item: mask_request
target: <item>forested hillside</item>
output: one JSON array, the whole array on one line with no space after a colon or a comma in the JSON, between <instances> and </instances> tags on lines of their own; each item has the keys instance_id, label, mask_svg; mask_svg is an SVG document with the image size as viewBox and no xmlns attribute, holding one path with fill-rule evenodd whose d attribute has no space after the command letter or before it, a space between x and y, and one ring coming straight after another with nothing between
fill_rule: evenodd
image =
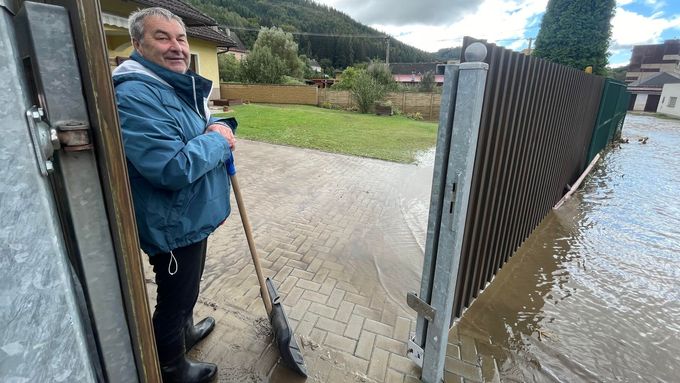
<instances>
[{"instance_id":1,"label":"forested hillside","mask_svg":"<svg viewBox=\"0 0 680 383\"><path fill-rule=\"evenodd\" d=\"M434 54L437 59L441 61L458 60L460 59L461 47L455 47L453 48L444 48L434 53Z\"/></svg>"},{"instance_id":2,"label":"forested hillside","mask_svg":"<svg viewBox=\"0 0 680 383\"><path fill-rule=\"evenodd\" d=\"M247 47L251 48L257 36L257 29L262 26L270 27L275 26L290 32L298 32L328 35L324 36L296 34L294 36L299 45L299 53L318 60L324 66L330 65L335 68L344 68L351 65L377 58L385 61L386 43L379 31L355 21L345 14L330 7L307 0L186 0L218 21L220 25L232 27ZM434 54L423 51L395 40L390 40L390 62L431 62L436 60ZM247 28L256 30L245 30L237 28Z\"/></svg>"}]
</instances>

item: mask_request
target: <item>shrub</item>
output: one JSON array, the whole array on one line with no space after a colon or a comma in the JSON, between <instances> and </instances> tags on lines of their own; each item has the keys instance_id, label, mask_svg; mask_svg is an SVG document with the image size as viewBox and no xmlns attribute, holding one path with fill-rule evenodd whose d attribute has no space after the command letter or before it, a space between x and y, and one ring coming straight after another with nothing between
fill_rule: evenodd
<instances>
[{"instance_id":1,"label":"shrub","mask_svg":"<svg viewBox=\"0 0 680 383\"><path fill-rule=\"evenodd\" d=\"M282 59L272 54L271 50L267 47L263 47L252 51L241 63L242 80L251 83L260 83L279 84L283 81L283 77L286 71L285 63Z\"/></svg>"},{"instance_id":2,"label":"shrub","mask_svg":"<svg viewBox=\"0 0 680 383\"><path fill-rule=\"evenodd\" d=\"M388 91L393 91L399 87L393 77L388 65L378 62L372 62L367 66L366 72Z\"/></svg>"},{"instance_id":3,"label":"shrub","mask_svg":"<svg viewBox=\"0 0 680 383\"><path fill-rule=\"evenodd\" d=\"M424 119L421 113L419 112L415 112L413 113L407 113L406 116L408 118L419 121Z\"/></svg>"},{"instance_id":4,"label":"shrub","mask_svg":"<svg viewBox=\"0 0 680 383\"><path fill-rule=\"evenodd\" d=\"M289 76L283 76L282 80L282 84L287 85L306 85L304 82L299 80L299 79Z\"/></svg>"},{"instance_id":5,"label":"shrub","mask_svg":"<svg viewBox=\"0 0 680 383\"><path fill-rule=\"evenodd\" d=\"M432 92L435 85L435 79L434 72L432 71L428 71L423 74L423 75L421 79L419 90L422 92Z\"/></svg>"},{"instance_id":6,"label":"shrub","mask_svg":"<svg viewBox=\"0 0 680 383\"><path fill-rule=\"evenodd\" d=\"M337 82L332 85L332 90L350 90L353 88L356 81L356 78L361 71L351 66L345 69L342 73L340 77L340 81Z\"/></svg>"},{"instance_id":7,"label":"shrub","mask_svg":"<svg viewBox=\"0 0 680 383\"><path fill-rule=\"evenodd\" d=\"M219 75L220 81L225 82L235 82L240 81L240 77L241 67L240 63L233 54L222 54L218 56L218 65Z\"/></svg>"},{"instance_id":8,"label":"shrub","mask_svg":"<svg viewBox=\"0 0 680 383\"><path fill-rule=\"evenodd\" d=\"M356 102L360 113L369 113L375 102L383 98L386 92L386 88L365 71L361 71L357 76L353 89L351 91L352 96Z\"/></svg>"}]
</instances>

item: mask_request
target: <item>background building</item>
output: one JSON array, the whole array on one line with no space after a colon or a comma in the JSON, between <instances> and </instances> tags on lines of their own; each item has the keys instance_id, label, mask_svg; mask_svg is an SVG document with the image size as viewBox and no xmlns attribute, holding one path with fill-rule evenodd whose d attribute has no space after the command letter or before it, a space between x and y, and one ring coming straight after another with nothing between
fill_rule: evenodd
<instances>
[{"instance_id":1,"label":"background building","mask_svg":"<svg viewBox=\"0 0 680 383\"><path fill-rule=\"evenodd\" d=\"M680 118L680 102L677 100L680 99L680 82L675 84L667 84L663 86L660 102L657 109L657 113L661 113L674 116Z\"/></svg>"},{"instance_id":2,"label":"background building","mask_svg":"<svg viewBox=\"0 0 680 383\"><path fill-rule=\"evenodd\" d=\"M639 45L633 47L630 63L625 79L626 83L631 83L637 81L643 81L656 74L663 72L674 73L680 75L680 39L666 40L663 44Z\"/></svg>"},{"instance_id":3,"label":"background building","mask_svg":"<svg viewBox=\"0 0 680 383\"><path fill-rule=\"evenodd\" d=\"M113 0L102 0L101 6L110 66L112 70L129 57L133 49L128 30L128 16L135 10L152 7L164 7L183 19L187 29L188 40L190 45L191 60L190 69L213 82L211 99L220 99L219 75L217 55L219 48L228 48L237 46L233 40L219 30L216 21L190 5L178 0L137 0L133 1Z\"/></svg>"}]
</instances>

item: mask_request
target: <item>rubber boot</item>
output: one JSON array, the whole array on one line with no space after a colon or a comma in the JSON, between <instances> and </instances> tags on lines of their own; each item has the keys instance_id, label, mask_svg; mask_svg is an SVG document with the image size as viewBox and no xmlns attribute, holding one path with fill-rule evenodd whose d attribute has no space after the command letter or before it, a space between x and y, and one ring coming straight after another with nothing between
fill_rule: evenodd
<instances>
[{"instance_id":1,"label":"rubber boot","mask_svg":"<svg viewBox=\"0 0 680 383\"><path fill-rule=\"evenodd\" d=\"M186 357L183 351L179 356L165 363L161 363L161 372L164 383L206 383L211 382L215 379L217 372L217 366L214 364L194 361Z\"/></svg>"},{"instance_id":2,"label":"rubber boot","mask_svg":"<svg viewBox=\"0 0 680 383\"><path fill-rule=\"evenodd\" d=\"M185 336L186 352L188 352L198 343L210 334L213 330L215 326L215 319L212 317L207 317L202 320L197 324L193 326L193 318L194 317L190 316L187 321L187 325L184 332Z\"/></svg>"}]
</instances>

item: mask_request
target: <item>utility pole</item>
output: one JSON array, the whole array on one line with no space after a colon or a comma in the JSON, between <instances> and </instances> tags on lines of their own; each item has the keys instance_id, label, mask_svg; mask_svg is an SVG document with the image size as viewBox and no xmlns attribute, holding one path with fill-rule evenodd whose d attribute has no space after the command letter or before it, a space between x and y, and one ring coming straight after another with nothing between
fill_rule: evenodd
<instances>
[{"instance_id":1,"label":"utility pole","mask_svg":"<svg viewBox=\"0 0 680 383\"><path fill-rule=\"evenodd\" d=\"M529 38L528 39L528 50L527 48L528 55L531 55L532 51L531 53L531 49L533 38L531 37Z\"/></svg>"},{"instance_id":2,"label":"utility pole","mask_svg":"<svg viewBox=\"0 0 680 383\"><path fill-rule=\"evenodd\" d=\"M386 65L390 66L389 65L390 45L390 38L388 35L386 38L385 36L386 46Z\"/></svg>"}]
</instances>

